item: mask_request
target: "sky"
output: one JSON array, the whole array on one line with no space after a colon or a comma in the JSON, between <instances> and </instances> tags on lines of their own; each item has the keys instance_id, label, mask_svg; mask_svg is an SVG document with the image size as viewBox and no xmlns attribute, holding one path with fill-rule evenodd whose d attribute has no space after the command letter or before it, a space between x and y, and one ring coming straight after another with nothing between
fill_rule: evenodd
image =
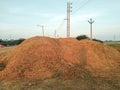
<instances>
[{"instance_id":1,"label":"sky","mask_svg":"<svg viewBox=\"0 0 120 90\"><path fill-rule=\"evenodd\" d=\"M39 26L42 25L44 26L44 32L45 36L50 37L55 37L55 30L56 32L57 37L64 38L66 37L66 20L65 20L67 16L67 2L68 0L0 0L0 38L3 39L11 39L28 38L36 36L42 36L42 28ZM90 38L90 25L87 21L91 18L95 21L93 24L93 38L99 39L102 40L120 40L120 19L119 21L120 15L120 0L69 0L72 4L71 5L71 23L70 37L76 37L79 35L86 35Z\"/></svg>"}]
</instances>

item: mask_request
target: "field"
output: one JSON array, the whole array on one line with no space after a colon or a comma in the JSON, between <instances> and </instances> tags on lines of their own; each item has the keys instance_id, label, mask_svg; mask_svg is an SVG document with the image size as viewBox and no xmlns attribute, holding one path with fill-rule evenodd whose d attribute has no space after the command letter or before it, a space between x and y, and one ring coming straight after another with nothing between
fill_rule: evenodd
<instances>
[{"instance_id":1,"label":"field","mask_svg":"<svg viewBox=\"0 0 120 90\"><path fill-rule=\"evenodd\" d=\"M112 79L100 78L89 78L91 77L84 79L79 78L81 79L73 80L63 80L53 79L43 80L27 81L18 81L10 83L11 82L4 82L6 83L2 82L0 84L0 90L119 90L120 88L120 78L116 79L117 78Z\"/></svg>"},{"instance_id":2,"label":"field","mask_svg":"<svg viewBox=\"0 0 120 90\"><path fill-rule=\"evenodd\" d=\"M71 80L67 79L69 80L57 79L49 79L43 80L27 81L28 80L24 81L24 80L12 82L7 82L1 81L0 84L0 90L119 90L120 88L120 75L119 77L111 78L98 78L87 76L87 77Z\"/></svg>"},{"instance_id":3,"label":"field","mask_svg":"<svg viewBox=\"0 0 120 90\"><path fill-rule=\"evenodd\" d=\"M3 55L8 53L16 46L11 46L13 47L8 47L0 48L0 55Z\"/></svg>"},{"instance_id":4,"label":"field","mask_svg":"<svg viewBox=\"0 0 120 90\"><path fill-rule=\"evenodd\" d=\"M116 49L120 52L120 42L106 42L104 43Z\"/></svg>"},{"instance_id":5,"label":"field","mask_svg":"<svg viewBox=\"0 0 120 90\"><path fill-rule=\"evenodd\" d=\"M60 73L58 72L55 76L56 78L40 79L32 80L20 80L11 82L7 81L2 81L1 79L0 84L0 90L119 90L120 88L120 71L116 72L118 73L118 76L115 76L111 78L99 77L95 77L91 76L91 75L88 71L84 71L84 76L80 77L81 78L73 79L57 78L58 75L59 77ZM7 54L9 52L10 52L15 48L13 47L4 47L6 48L1 48L0 51L0 56ZM106 44L117 49L119 52L120 50L120 42L115 43L111 42L104 43ZM76 75L80 74L79 72L77 73L76 71ZM120 66L118 69L120 70Z\"/></svg>"}]
</instances>

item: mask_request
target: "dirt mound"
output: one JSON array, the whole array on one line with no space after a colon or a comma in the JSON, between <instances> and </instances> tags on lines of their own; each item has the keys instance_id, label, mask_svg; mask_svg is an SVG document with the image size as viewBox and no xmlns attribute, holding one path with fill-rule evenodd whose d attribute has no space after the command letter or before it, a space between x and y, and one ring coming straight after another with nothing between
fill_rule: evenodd
<instances>
[{"instance_id":1,"label":"dirt mound","mask_svg":"<svg viewBox=\"0 0 120 90\"><path fill-rule=\"evenodd\" d=\"M119 66L120 57L120 53L116 50L110 47L104 45L100 43L88 40L84 40L78 41L75 39L56 39L44 37L39 37L37 36L24 41L24 42L17 47L11 52L1 59L2 63L5 63L5 67L4 69L0 71L0 76L1 78L6 80L19 79L37 79L42 78L40 79L50 78L61 77L70 78L72 79L82 77L88 72L85 71L89 71L92 75L97 76L108 76L114 74Z\"/></svg>"},{"instance_id":2,"label":"dirt mound","mask_svg":"<svg viewBox=\"0 0 120 90\"><path fill-rule=\"evenodd\" d=\"M75 65L79 65L83 68L91 72L92 75L94 76L107 77L115 75L115 73L117 73L119 68L120 62L120 53L115 49L98 42L93 41L89 40L84 40L78 41L74 39L73 40L71 39L60 39L60 44L61 44L63 49L62 50L63 56L64 58L67 62L67 64L70 64L74 66Z\"/></svg>"}]
</instances>

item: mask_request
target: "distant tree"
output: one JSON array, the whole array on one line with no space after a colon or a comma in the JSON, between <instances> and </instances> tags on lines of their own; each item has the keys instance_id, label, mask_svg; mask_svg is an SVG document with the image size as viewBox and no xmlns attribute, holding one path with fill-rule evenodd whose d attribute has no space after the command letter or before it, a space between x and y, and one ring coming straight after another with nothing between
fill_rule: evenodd
<instances>
[{"instance_id":1,"label":"distant tree","mask_svg":"<svg viewBox=\"0 0 120 90\"><path fill-rule=\"evenodd\" d=\"M21 39L23 38L16 40L4 40L0 41L0 44L7 46L19 45L19 44L25 40L26 39Z\"/></svg>"},{"instance_id":2,"label":"distant tree","mask_svg":"<svg viewBox=\"0 0 120 90\"><path fill-rule=\"evenodd\" d=\"M21 39L23 38L16 40L13 42L17 45L18 45L24 41L26 39Z\"/></svg>"},{"instance_id":3,"label":"distant tree","mask_svg":"<svg viewBox=\"0 0 120 90\"><path fill-rule=\"evenodd\" d=\"M80 35L76 37L77 40L88 39L89 39L88 36L84 35Z\"/></svg>"},{"instance_id":4,"label":"distant tree","mask_svg":"<svg viewBox=\"0 0 120 90\"><path fill-rule=\"evenodd\" d=\"M102 40L94 39L93 40L94 41L96 41L102 43L104 42Z\"/></svg>"},{"instance_id":5,"label":"distant tree","mask_svg":"<svg viewBox=\"0 0 120 90\"><path fill-rule=\"evenodd\" d=\"M89 37L85 35L80 35L76 37L77 40L88 39L89 39ZM94 41L96 41L102 43L104 42L102 40L94 39L93 40Z\"/></svg>"},{"instance_id":6,"label":"distant tree","mask_svg":"<svg viewBox=\"0 0 120 90\"><path fill-rule=\"evenodd\" d=\"M0 43L1 42L4 40L0 39Z\"/></svg>"}]
</instances>

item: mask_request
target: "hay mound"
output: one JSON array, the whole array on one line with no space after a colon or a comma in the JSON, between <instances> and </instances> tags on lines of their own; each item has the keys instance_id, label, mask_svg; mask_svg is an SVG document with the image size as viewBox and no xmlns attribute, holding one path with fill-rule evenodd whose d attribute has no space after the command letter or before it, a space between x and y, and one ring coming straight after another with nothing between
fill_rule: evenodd
<instances>
[{"instance_id":1,"label":"hay mound","mask_svg":"<svg viewBox=\"0 0 120 90\"><path fill-rule=\"evenodd\" d=\"M100 43L88 40L84 40L78 41L75 39L55 39L44 37L39 37L37 36L24 41L24 42L17 47L11 52L4 57L3 57L1 61L3 61L6 65L5 70L4 68L1 72L0 70L0 76L1 78L6 80L19 79L37 79L41 78L42 79L49 78L62 77L74 79L75 78L83 77L86 73L85 69L86 70L92 73L92 75L97 76L106 76L113 75L113 72L114 74L117 67L118 69L120 58L120 53L116 50L110 47L104 45Z\"/></svg>"}]
</instances>

